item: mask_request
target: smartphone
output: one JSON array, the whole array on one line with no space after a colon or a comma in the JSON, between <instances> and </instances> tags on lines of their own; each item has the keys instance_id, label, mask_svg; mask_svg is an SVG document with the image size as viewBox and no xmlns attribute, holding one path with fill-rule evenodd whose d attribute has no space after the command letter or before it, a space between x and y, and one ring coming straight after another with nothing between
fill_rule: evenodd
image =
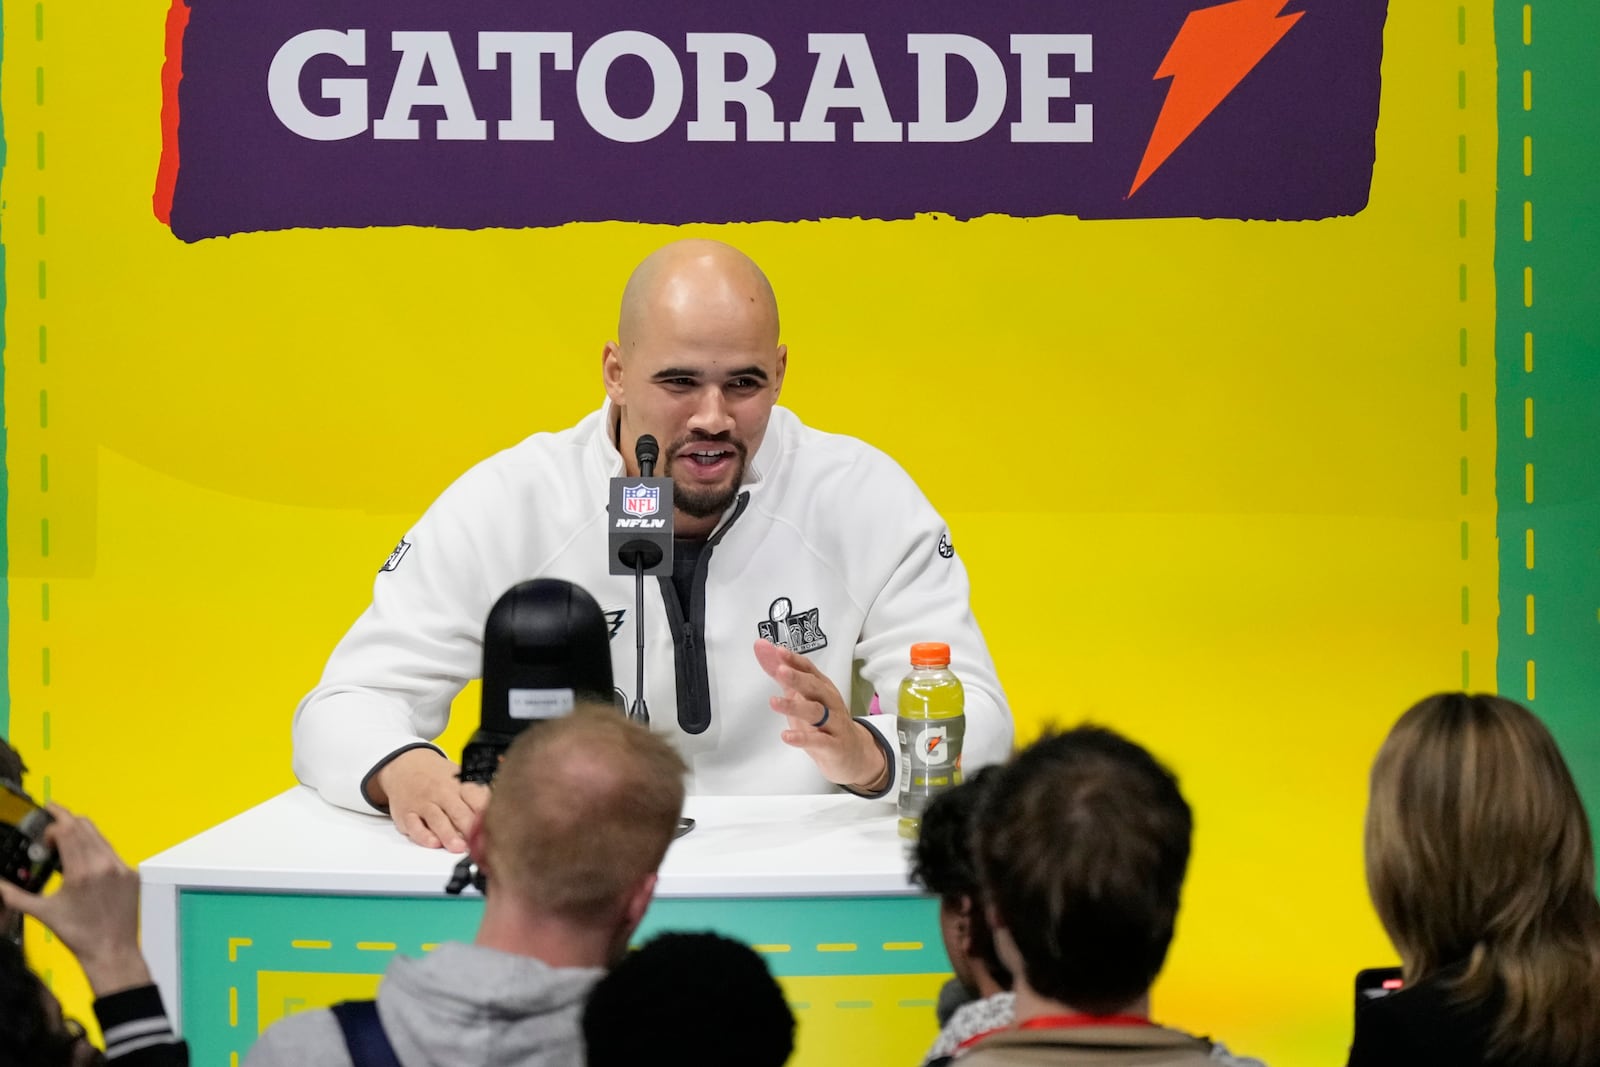
<instances>
[{"instance_id":1,"label":"smartphone","mask_svg":"<svg viewBox=\"0 0 1600 1067\"><path fill-rule=\"evenodd\" d=\"M1404 985L1401 967L1381 967L1359 970L1355 980L1355 998L1357 1012L1364 1004L1390 995L1402 989Z\"/></svg>"}]
</instances>

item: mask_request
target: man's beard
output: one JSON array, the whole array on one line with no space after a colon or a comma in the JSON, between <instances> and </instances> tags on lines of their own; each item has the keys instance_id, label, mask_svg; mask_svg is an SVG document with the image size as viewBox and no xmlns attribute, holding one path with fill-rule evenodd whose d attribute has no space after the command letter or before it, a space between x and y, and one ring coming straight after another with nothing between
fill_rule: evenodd
<instances>
[{"instance_id":1,"label":"man's beard","mask_svg":"<svg viewBox=\"0 0 1600 1067\"><path fill-rule=\"evenodd\" d=\"M675 509L693 518L705 518L720 515L732 504L741 489L746 467L746 451L742 444L725 439L690 437L674 443L669 454L676 457L685 449L697 443L726 445L733 449L735 464L730 481L726 487L693 487L686 480L674 479L673 500ZM693 460L682 458L681 462L693 465Z\"/></svg>"}]
</instances>

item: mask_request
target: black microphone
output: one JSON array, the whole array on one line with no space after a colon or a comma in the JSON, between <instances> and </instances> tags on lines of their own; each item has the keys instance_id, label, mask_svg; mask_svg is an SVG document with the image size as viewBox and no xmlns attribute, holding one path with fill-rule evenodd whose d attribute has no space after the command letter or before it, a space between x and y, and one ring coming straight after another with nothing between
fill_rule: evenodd
<instances>
[{"instance_id":1,"label":"black microphone","mask_svg":"<svg viewBox=\"0 0 1600 1067\"><path fill-rule=\"evenodd\" d=\"M636 442L636 459L642 477L648 478L654 476L654 468L659 456L659 446L653 435L645 434L639 437Z\"/></svg>"},{"instance_id":2,"label":"black microphone","mask_svg":"<svg viewBox=\"0 0 1600 1067\"><path fill-rule=\"evenodd\" d=\"M644 693L644 657L643 592L645 574L671 576L673 560L673 484L670 478L654 477L653 472L659 456L659 446L653 435L643 434L636 440L635 457L640 473L638 478L618 477L611 479L609 513L610 574L634 573L635 579L636 690L634 702L628 713L631 719L648 725L649 715Z\"/></svg>"},{"instance_id":3,"label":"black microphone","mask_svg":"<svg viewBox=\"0 0 1600 1067\"><path fill-rule=\"evenodd\" d=\"M672 572L673 508L673 484L671 478L651 476L660 453L656 438L647 434L639 437L635 449L636 461L641 472L639 477L619 476L611 479L608 507L609 521L610 574L637 574L669 576Z\"/></svg>"}]
</instances>

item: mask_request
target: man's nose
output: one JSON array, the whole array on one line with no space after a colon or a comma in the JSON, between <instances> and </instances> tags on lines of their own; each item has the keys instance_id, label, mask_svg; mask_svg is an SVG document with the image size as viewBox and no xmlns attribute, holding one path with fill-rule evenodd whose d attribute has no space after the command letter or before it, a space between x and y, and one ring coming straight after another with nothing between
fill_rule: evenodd
<instances>
[{"instance_id":1,"label":"man's nose","mask_svg":"<svg viewBox=\"0 0 1600 1067\"><path fill-rule=\"evenodd\" d=\"M724 397L720 388L706 388L700 392L689 423L690 429L707 434L714 435L729 431L734 427L734 421L727 408Z\"/></svg>"}]
</instances>

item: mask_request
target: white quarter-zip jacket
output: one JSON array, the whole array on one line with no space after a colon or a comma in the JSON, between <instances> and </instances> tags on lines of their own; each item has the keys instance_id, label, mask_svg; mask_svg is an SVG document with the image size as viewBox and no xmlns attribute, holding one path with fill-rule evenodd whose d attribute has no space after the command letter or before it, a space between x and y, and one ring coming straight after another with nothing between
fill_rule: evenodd
<instances>
[{"instance_id":1,"label":"white quarter-zip jacket","mask_svg":"<svg viewBox=\"0 0 1600 1067\"><path fill-rule=\"evenodd\" d=\"M747 466L743 486L700 555L690 604L680 604L671 577L646 582L644 609L646 699L653 728L671 741L690 766L692 793L733 795L818 793L834 789L806 754L781 742L786 720L768 705L780 689L758 664L751 647L759 637L785 644L817 664L891 752L897 752L894 708L913 642L946 641L965 691L966 732L962 765L969 771L1007 757L1013 723L990 656L970 608L968 579L945 524L908 475L890 457L858 440L805 427L789 410L775 406L762 444ZM614 679L629 705L634 695L636 630L634 578L609 573L607 506L609 479L625 470L610 433L615 414L609 404L566 431L536 434L475 466L446 490L409 532L375 579L373 602L334 649L320 682L301 702L294 716L294 773L330 802L355 810L374 811L362 788L368 776L400 750L426 744L444 730L453 697L481 671L483 627L490 609L507 588L534 577L561 578L585 588L609 615ZM875 691L886 715L864 715Z\"/></svg>"}]
</instances>

